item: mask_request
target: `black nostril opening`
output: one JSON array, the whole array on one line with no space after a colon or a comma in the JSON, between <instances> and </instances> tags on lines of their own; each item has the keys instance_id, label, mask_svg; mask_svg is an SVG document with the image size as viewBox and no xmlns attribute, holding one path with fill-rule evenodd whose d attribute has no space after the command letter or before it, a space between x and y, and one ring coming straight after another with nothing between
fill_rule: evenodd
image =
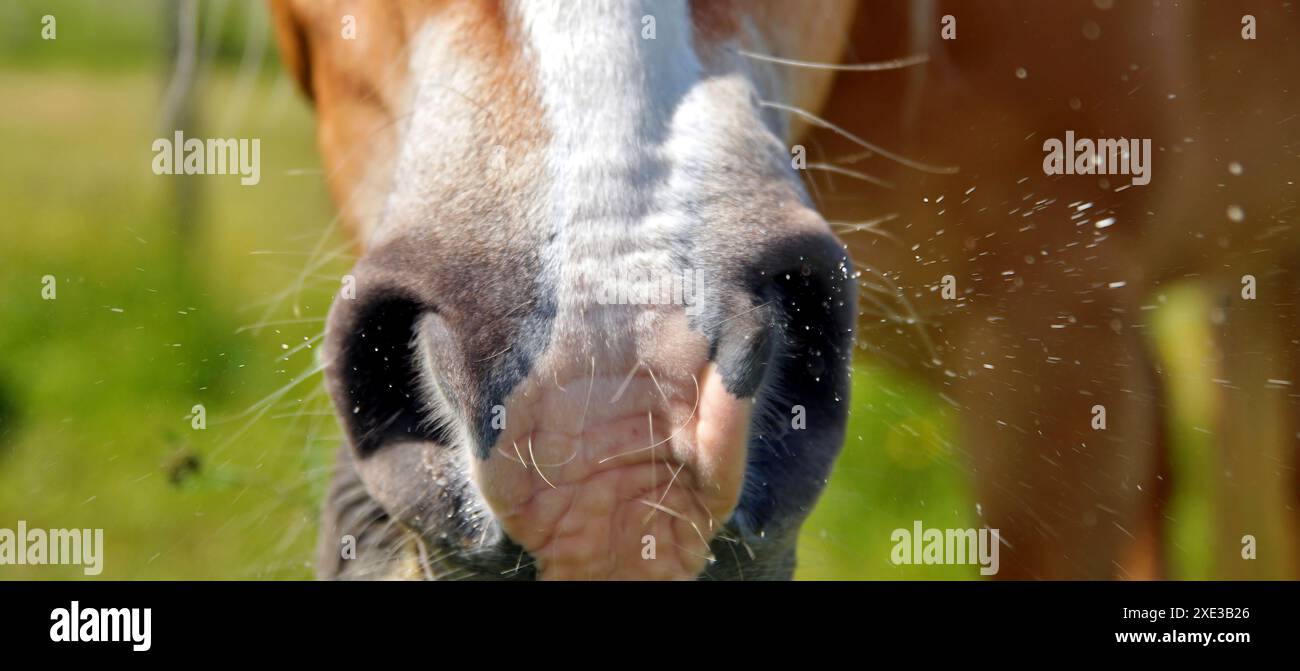
<instances>
[{"instance_id":1,"label":"black nostril opening","mask_svg":"<svg viewBox=\"0 0 1300 671\"><path fill-rule=\"evenodd\" d=\"M360 304L339 307L339 314L331 319L331 338L334 342L332 361L328 371L331 394L357 454L363 459L387 444L415 439L447 442L442 428L425 422L424 405L420 391L420 373L412 345L417 323L426 308L413 301L398 296L384 296Z\"/></svg>"},{"instance_id":2,"label":"black nostril opening","mask_svg":"<svg viewBox=\"0 0 1300 671\"><path fill-rule=\"evenodd\" d=\"M793 335L819 333L831 338L835 332L852 329L852 301L856 296L845 268L838 267L832 270L813 262L805 262L794 268L774 273L769 286L769 295L777 307L776 314L783 318L786 333Z\"/></svg>"},{"instance_id":3,"label":"black nostril opening","mask_svg":"<svg viewBox=\"0 0 1300 671\"><path fill-rule=\"evenodd\" d=\"M806 234L774 241L746 263L730 285L742 290L736 295L723 295L704 327L711 340L713 360L719 364L729 391L740 397L756 395L770 380L806 376L814 382L828 376L838 381L840 368L851 354L852 333L856 315L856 287L849 258L836 239L828 235Z\"/></svg>"},{"instance_id":4,"label":"black nostril opening","mask_svg":"<svg viewBox=\"0 0 1300 671\"><path fill-rule=\"evenodd\" d=\"M814 383L823 379L837 367L842 367L849 356L854 322L856 295L852 281L840 270L830 270L809 261L787 271L778 271L772 278L767 290L773 307L771 312L773 337L777 339L774 353L782 359L778 364L781 376L788 382L793 374Z\"/></svg>"},{"instance_id":5,"label":"black nostril opening","mask_svg":"<svg viewBox=\"0 0 1300 671\"><path fill-rule=\"evenodd\" d=\"M844 353L835 351L851 340L856 314L856 282L852 276L852 263L842 246L831 236L810 234L786 240L768 251L760 261L757 272L750 277L754 291L770 304L775 335L779 337L787 354L796 353L807 362L807 372L818 377L831 366L826 357L840 359Z\"/></svg>"}]
</instances>

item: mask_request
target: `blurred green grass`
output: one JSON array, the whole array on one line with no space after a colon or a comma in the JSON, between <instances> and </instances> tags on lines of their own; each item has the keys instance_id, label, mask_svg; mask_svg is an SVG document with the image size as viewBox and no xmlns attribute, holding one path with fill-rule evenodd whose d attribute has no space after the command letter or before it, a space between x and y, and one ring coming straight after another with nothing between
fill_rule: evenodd
<instances>
[{"instance_id":1,"label":"blurred green grass","mask_svg":"<svg viewBox=\"0 0 1300 671\"><path fill-rule=\"evenodd\" d=\"M329 431L318 383L306 382L268 404L266 412L240 415L311 366L313 350L292 351L320 330L335 285L310 275L301 293L275 307L277 294L295 286L310 251L331 228L332 211L318 173L309 112L287 88L278 96L270 81L259 82L258 108L238 134L267 138L259 187L240 187L237 177L205 181L193 240L180 240L169 206L175 179L149 171L159 85L148 74L20 73L0 71L0 89L11 103L0 109L0 142L10 159L0 163L0 199L9 204L4 214L0 282L6 288L0 310L0 397L9 399L0 426L0 519L11 529L18 518L35 527L105 527L107 561L103 578L305 577L329 442L311 432ZM73 567L2 567L0 577L77 577ZM201 460L197 475L170 485L164 465L191 453ZM205 99L227 101L232 78L218 74ZM186 415L199 403L206 405L208 430L194 432ZM269 303L271 318L303 322L240 332L240 327L261 321ZM39 300L44 275L57 277L57 300ZM341 276L346 258L319 270ZM343 242L324 238L329 249Z\"/></svg>"},{"instance_id":2,"label":"blurred green grass","mask_svg":"<svg viewBox=\"0 0 1300 671\"><path fill-rule=\"evenodd\" d=\"M103 527L106 545L105 579L308 578L325 471L339 436L317 376L289 386L314 365L314 343L339 277L350 264L321 178L310 113L270 57L246 97L234 73L249 4L230 3L224 26L214 30L213 65L201 74L199 134L263 138L261 184L241 187L237 177L206 178L190 221L177 221L176 188L185 177L154 176L149 168L167 70L162 56L158 4L148 0L39 2L23 0L0 7L6 39L0 45L0 141L7 157L0 166L0 367L0 527ZM889 562L890 532L921 517L927 527L977 527L980 518L954 438L953 410L928 390L863 362L856 367L848 441L823 497L803 530L798 577L806 579L977 579L975 566L894 566ZM1192 493L1173 503L1176 576L1206 577L1209 500ZM1203 416L1205 403L1191 381L1175 412L1181 471L1192 483L1207 466L1205 441L1183 417ZM2 566L0 579L81 579L79 566ZM1193 294L1174 294L1163 329L1185 334L1199 305ZM46 12L59 16L59 40L40 42L38 19ZM1204 354L1177 338L1173 359L1193 366ZM189 412L199 402L206 407L208 430L191 430ZM56 276L58 300L40 300L41 277Z\"/></svg>"}]
</instances>

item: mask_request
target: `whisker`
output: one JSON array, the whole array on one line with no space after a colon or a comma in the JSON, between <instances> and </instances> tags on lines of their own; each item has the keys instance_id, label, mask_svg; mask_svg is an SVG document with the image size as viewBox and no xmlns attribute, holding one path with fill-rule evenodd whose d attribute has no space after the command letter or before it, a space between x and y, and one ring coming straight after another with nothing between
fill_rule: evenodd
<instances>
[{"instance_id":1,"label":"whisker","mask_svg":"<svg viewBox=\"0 0 1300 671\"><path fill-rule=\"evenodd\" d=\"M254 329L260 329L267 326L315 323L320 323L325 321L325 317L312 317L310 318L275 320L245 325L236 329L235 334L239 334Z\"/></svg>"},{"instance_id":2,"label":"whisker","mask_svg":"<svg viewBox=\"0 0 1300 671\"><path fill-rule=\"evenodd\" d=\"M594 386L594 376L596 364L596 360L594 356L591 359L591 373L588 390L584 404L583 412L580 420L579 435L585 430L585 423Z\"/></svg>"},{"instance_id":3,"label":"whisker","mask_svg":"<svg viewBox=\"0 0 1300 671\"><path fill-rule=\"evenodd\" d=\"M294 378L279 389L269 394L251 405L243 411L228 418L207 422L211 425L222 424L235 421L258 410L269 410L289 391L302 382L321 372L327 368L328 364L322 363L312 367L307 371Z\"/></svg>"},{"instance_id":4,"label":"whisker","mask_svg":"<svg viewBox=\"0 0 1300 671\"><path fill-rule=\"evenodd\" d=\"M288 350L282 355L276 359L277 362L287 360L295 354L305 349L310 348L326 335L322 332Z\"/></svg>"},{"instance_id":5,"label":"whisker","mask_svg":"<svg viewBox=\"0 0 1300 671\"><path fill-rule=\"evenodd\" d=\"M891 190L895 189L893 183L875 177L859 171L826 163L809 163L805 167L810 170L818 170L835 174L839 174L861 180L880 187Z\"/></svg>"},{"instance_id":6,"label":"whisker","mask_svg":"<svg viewBox=\"0 0 1300 671\"><path fill-rule=\"evenodd\" d=\"M593 356L592 361L591 376L582 414L579 427L578 438L570 455L564 461L553 463L543 464L541 465L550 468L557 468L562 467L572 462L576 457L582 447L582 434L585 427L585 422L591 398L591 394L594 387L595 359ZM534 467L539 466L534 459Z\"/></svg>"},{"instance_id":7,"label":"whisker","mask_svg":"<svg viewBox=\"0 0 1300 671\"><path fill-rule=\"evenodd\" d=\"M476 363L488 361L496 358L507 353L511 348L512 350L513 345L510 345L495 353L484 358L475 360Z\"/></svg>"},{"instance_id":8,"label":"whisker","mask_svg":"<svg viewBox=\"0 0 1300 671\"><path fill-rule=\"evenodd\" d=\"M269 300L265 301L265 308L258 321L263 322L268 321L273 313L287 300L292 297L294 302L292 311L295 318L300 317L301 310L297 302L306 283L307 278L337 258L348 254L349 247L342 246L321 256L332 229L339 219L339 215L335 215L328 226L323 231L311 253L310 259L290 286L272 295ZM260 334L260 329L255 329L254 334Z\"/></svg>"},{"instance_id":9,"label":"whisker","mask_svg":"<svg viewBox=\"0 0 1300 671\"><path fill-rule=\"evenodd\" d=\"M432 570L432 560L423 541L416 536L415 541L419 559L418 563L426 581L433 581L437 579Z\"/></svg>"},{"instance_id":10,"label":"whisker","mask_svg":"<svg viewBox=\"0 0 1300 671\"><path fill-rule=\"evenodd\" d=\"M254 250L249 252L249 256L311 256L313 252L305 251L291 251L269 250Z\"/></svg>"},{"instance_id":11,"label":"whisker","mask_svg":"<svg viewBox=\"0 0 1300 671\"><path fill-rule=\"evenodd\" d=\"M667 402L671 400L661 386L651 367L647 364L645 366L653 383L663 399Z\"/></svg>"},{"instance_id":12,"label":"whisker","mask_svg":"<svg viewBox=\"0 0 1300 671\"><path fill-rule=\"evenodd\" d=\"M758 305L751 308L730 316L719 321L716 325L720 325L734 319L749 313L763 308L777 301L774 299Z\"/></svg>"},{"instance_id":13,"label":"whisker","mask_svg":"<svg viewBox=\"0 0 1300 671\"><path fill-rule=\"evenodd\" d=\"M917 312L902 290L886 275L869 266L855 263L856 267L873 274L885 282L895 292L895 296L906 310L908 323L914 326L932 362L939 363L937 352L927 330L924 326L924 321ZM868 296L867 292L862 292L859 296ZM885 309L883 305L879 306Z\"/></svg>"},{"instance_id":14,"label":"whisker","mask_svg":"<svg viewBox=\"0 0 1300 671\"><path fill-rule=\"evenodd\" d=\"M909 159L873 144L819 116L793 106L770 101L760 101L760 106L785 111L796 115L814 124L836 133L866 149L873 151L882 156L903 165L922 172L948 175L957 173L960 169L955 166L935 166Z\"/></svg>"},{"instance_id":15,"label":"whisker","mask_svg":"<svg viewBox=\"0 0 1300 671\"><path fill-rule=\"evenodd\" d=\"M662 505L667 496L681 471L685 468L685 463L679 465L678 469L673 474L663 493L659 499L658 503ZM658 510L652 510L643 521L643 526L649 523L657 511ZM710 520L710 524L712 524L712 520Z\"/></svg>"},{"instance_id":16,"label":"whisker","mask_svg":"<svg viewBox=\"0 0 1300 671\"><path fill-rule=\"evenodd\" d=\"M675 518L690 524L697 534L704 546L710 550L706 558L711 562L715 560L712 554L709 544L696 522L688 518L683 514L663 505L644 499L637 499L637 501L654 509L670 515Z\"/></svg>"},{"instance_id":17,"label":"whisker","mask_svg":"<svg viewBox=\"0 0 1300 671\"><path fill-rule=\"evenodd\" d=\"M529 455L532 460L534 468L536 469L540 477L553 489L558 489L545 475L538 464L534 455L531 434L528 441L528 449Z\"/></svg>"},{"instance_id":18,"label":"whisker","mask_svg":"<svg viewBox=\"0 0 1300 671\"><path fill-rule=\"evenodd\" d=\"M898 218L898 213L892 213L878 218L854 222L833 221L828 223L832 228L843 234L859 232L864 232L881 237L897 244L903 244L899 238L888 232L880 230L878 226Z\"/></svg>"},{"instance_id":19,"label":"whisker","mask_svg":"<svg viewBox=\"0 0 1300 671\"><path fill-rule=\"evenodd\" d=\"M654 450L651 450L651 462L652 490L657 489L658 477L656 454ZM649 428L649 438L652 444L654 441L654 432L653 415L652 411L647 410L647 417Z\"/></svg>"},{"instance_id":20,"label":"whisker","mask_svg":"<svg viewBox=\"0 0 1300 671\"><path fill-rule=\"evenodd\" d=\"M929 62L929 55L923 53L890 60L867 63L840 64L808 61L765 55L742 49L737 49L737 53L748 58L760 61L802 68L852 72L871 72L897 70L923 64Z\"/></svg>"},{"instance_id":21,"label":"whisker","mask_svg":"<svg viewBox=\"0 0 1300 671\"><path fill-rule=\"evenodd\" d=\"M522 564L522 560L525 553L522 549L517 559L516 566L512 569L507 569L501 572L501 575L516 574L522 569L536 565L536 560L533 561L527 564Z\"/></svg>"}]
</instances>

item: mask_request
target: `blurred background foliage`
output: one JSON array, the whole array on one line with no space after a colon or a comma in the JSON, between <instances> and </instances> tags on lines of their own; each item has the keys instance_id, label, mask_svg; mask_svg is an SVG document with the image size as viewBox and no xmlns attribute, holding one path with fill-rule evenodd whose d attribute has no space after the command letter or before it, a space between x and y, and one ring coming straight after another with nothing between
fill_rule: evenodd
<instances>
[{"instance_id":1,"label":"blurred background foliage","mask_svg":"<svg viewBox=\"0 0 1300 671\"><path fill-rule=\"evenodd\" d=\"M4 0L0 13L0 278L0 527L104 528L106 547L104 579L309 579L318 512L332 451L341 438L314 370L316 341L339 277L351 264L350 250L336 230L316 151L312 114L278 64L261 0L206 0L199 5L199 49L187 136L262 138L261 184L241 187L237 176L202 179L152 174L152 139L171 135L160 126L162 102L172 75L176 8L158 0ZM857 367L848 442L824 497L805 527L798 576L813 579L973 579L975 566L894 566L889 562L890 532L921 518L927 527L977 527L980 517L953 434L954 410L931 392L864 362ZM1190 420L1205 409L1192 382L1174 411L1177 471L1194 485L1180 490L1170 508L1174 577L1208 577L1209 497L1196 478L1208 466L1208 442ZM1200 360L1196 294L1162 296L1160 328L1169 332L1170 360L1192 369ZM80 566L2 566L0 579L81 579ZM57 301L40 300L41 277L57 277ZM205 404L208 429L190 429L191 407ZM57 19L57 40L40 39L42 15Z\"/></svg>"}]
</instances>

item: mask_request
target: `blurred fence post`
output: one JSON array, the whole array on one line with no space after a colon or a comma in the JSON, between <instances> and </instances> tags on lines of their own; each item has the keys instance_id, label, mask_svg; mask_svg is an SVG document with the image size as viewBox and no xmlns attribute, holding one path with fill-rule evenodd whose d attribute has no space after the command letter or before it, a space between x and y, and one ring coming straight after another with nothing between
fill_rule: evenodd
<instances>
[{"instance_id":1,"label":"blurred fence post","mask_svg":"<svg viewBox=\"0 0 1300 671\"><path fill-rule=\"evenodd\" d=\"M163 96L158 129L162 137L171 138L178 129L188 137L198 137L196 77L199 35L199 9L197 0L163 0L162 24L169 76ZM200 210L199 203L201 195L197 176L178 174L172 178L171 214L175 222L178 244L183 254L188 252L196 236Z\"/></svg>"}]
</instances>

